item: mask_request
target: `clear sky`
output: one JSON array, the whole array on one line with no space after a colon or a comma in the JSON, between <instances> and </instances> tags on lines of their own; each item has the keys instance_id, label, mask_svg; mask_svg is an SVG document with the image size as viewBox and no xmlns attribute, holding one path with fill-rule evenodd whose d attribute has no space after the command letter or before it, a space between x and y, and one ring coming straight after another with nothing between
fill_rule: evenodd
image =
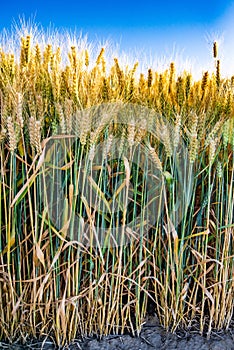
<instances>
[{"instance_id":1,"label":"clear sky","mask_svg":"<svg viewBox=\"0 0 234 350\"><path fill-rule=\"evenodd\" d=\"M149 0L134 1L130 0L109 1L81 0L72 1L28 0L9 1L3 0L0 6L0 31L5 27L9 30L14 20L18 21L20 15L27 19L34 17L36 22L46 28L51 24L58 29L65 28L72 30L82 31L91 40L103 40L108 39L119 44L122 50L135 52L135 54L142 52L151 57L151 61L156 57L169 56L173 59L176 54L180 56L180 59L186 61L187 58L194 62L195 67L205 69L207 62L211 61L212 41L218 38L223 42L223 48L221 52L224 72L234 74L234 27L234 1L222 0Z\"/></svg>"}]
</instances>

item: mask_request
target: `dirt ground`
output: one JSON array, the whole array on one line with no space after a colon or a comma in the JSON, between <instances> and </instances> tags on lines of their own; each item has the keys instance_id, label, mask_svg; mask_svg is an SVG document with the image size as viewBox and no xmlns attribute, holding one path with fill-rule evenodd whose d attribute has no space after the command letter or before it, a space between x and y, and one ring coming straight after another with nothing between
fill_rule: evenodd
<instances>
[{"instance_id":1,"label":"dirt ground","mask_svg":"<svg viewBox=\"0 0 234 350\"><path fill-rule=\"evenodd\" d=\"M60 349L67 350L151 350L155 349L162 350L173 350L177 349L184 350L234 350L234 321L233 323L228 331L213 332L209 340L205 337L201 337L196 330L188 332L181 331L176 334L172 334L165 331L158 323L157 318L152 316L147 321L144 325L141 333L139 337L135 338L129 335L110 335L105 337L100 340L96 338L87 338L83 340L77 339L72 343ZM59 349L48 339L43 342L35 341L35 340L25 345L13 344L9 345L0 341L0 349L6 349L19 350L28 349L37 350L41 349L46 350L52 350Z\"/></svg>"}]
</instances>

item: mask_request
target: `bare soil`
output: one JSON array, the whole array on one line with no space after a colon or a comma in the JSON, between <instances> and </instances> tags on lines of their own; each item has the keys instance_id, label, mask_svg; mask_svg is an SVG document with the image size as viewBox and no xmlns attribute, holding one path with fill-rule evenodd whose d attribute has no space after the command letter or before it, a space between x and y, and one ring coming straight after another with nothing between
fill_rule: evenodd
<instances>
[{"instance_id":1,"label":"bare soil","mask_svg":"<svg viewBox=\"0 0 234 350\"><path fill-rule=\"evenodd\" d=\"M141 333L138 338L127 334L125 335L111 335L98 339L94 337L86 338L82 340L78 339L60 349L69 350L151 350L155 349L162 350L173 350L177 349L182 350L234 350L234 321L229 330L225 331L213 332L209 340L206 336L201 336L195 329L188 332L181 330L174 334L167 332L160 326L156 317L150 316L144 325ZM41 349L46 350L54 350L59 348L54 345L54 343L47 338L43 341L33 340L29 343L23 345L17 344L8 344L0 341L0 349L24 350L28 349L37 350Z\"/></svg>"}]
</instances>

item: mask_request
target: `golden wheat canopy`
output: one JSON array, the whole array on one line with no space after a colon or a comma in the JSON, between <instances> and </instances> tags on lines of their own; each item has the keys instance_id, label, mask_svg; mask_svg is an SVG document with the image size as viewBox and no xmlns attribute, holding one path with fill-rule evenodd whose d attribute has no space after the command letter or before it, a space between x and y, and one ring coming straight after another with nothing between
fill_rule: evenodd
<instances>
[{"instance_id":1,"label":"golden wheat canopy","mask_svg":"<svg viewBox=\"0 0 234 350\"><path fill-rule=\"evenodd\" d=\"M130 64L124 63L118 55L113 55L105 45L96 50L87 41L64 35L60 42L52 35L45 40L31 29L12 44L11 38L1 43L0 56L0 340L24 342L31 338L52 337L58 346L66 345L78 336L132 333L138 337L149 311L156 313L161 325L167 330L188 329L193 327L209 337L214 330L228 329L233 319L234 295L233 273L234 269L234 156L234 76L224 78L221 73L222 63L217 42L211 47L213 69L204 71L200 78L195 81L190 71L178 71L175 62L170 62L164 71L148 66L143 72L140 60Z\"/></svg>"}]
</instances>

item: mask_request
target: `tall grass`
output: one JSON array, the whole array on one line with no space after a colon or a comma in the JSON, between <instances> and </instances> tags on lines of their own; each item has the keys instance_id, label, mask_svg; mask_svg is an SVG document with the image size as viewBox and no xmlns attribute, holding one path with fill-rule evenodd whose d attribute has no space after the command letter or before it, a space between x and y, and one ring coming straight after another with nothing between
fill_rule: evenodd
<instances>
[{"instance_id":1,"label":"tall grass","mask_svg":"<svg viewBox=\"0 0 234 350\"><path fill-rule=\"evenodd\" d=\"M205 72L199 81L194 81L188 72L177 75L173 61L165 72L159 73L150 68L145 76L142 72L136 77L137 63L132 67L121 66L117 58L113 56L113 63L106 61L104 47L98 54L95 61L91 62L89 48L72 46L65 52L50 42L43 42L32 30L22 37L20 46L14 47L14 52L0 49L0 100L1 122L0 147L1 160L0 193L0 339L27 341L28 337L53 336L58 344L65 344L79 335L118 333L129 331L135 335L139 334L148 310L153 308L164 328L174 331L180 327L188 328L199 325L200 332L209 336L212 330L228 328L233 317L234 231L234 158L234 126L233 77L223 79L220 75L220 63L215 45L214 72Z\"/></svg>"}]
</instances>

